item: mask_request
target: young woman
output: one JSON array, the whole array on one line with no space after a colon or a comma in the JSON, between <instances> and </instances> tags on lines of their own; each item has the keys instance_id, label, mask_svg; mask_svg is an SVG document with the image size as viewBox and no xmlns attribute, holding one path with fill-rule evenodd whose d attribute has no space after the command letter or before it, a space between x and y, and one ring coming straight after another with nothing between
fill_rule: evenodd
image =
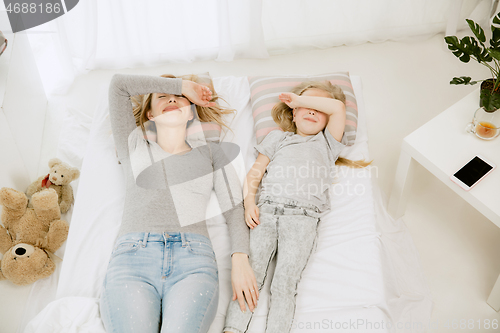
<instances>
[{"instance_id":1,"label":"young woman","mask_svg":"<svg viewBox=\"0 0 500 333\"><path fill-rule=\"evenodd\" d=\"M157 77L130 75L114 75L109 90L109 107L111 124L118 158L124 170L127 190L122 222L106 274L100 304L101 317L107 332L206 332L214 319L218 304L218 273L216 259L205 221L205 213L211 190L215 190L231 236L232 274L233 292L242 304L245 296L248 303L253 305L250 290L256 288L255 278L248 261L248 228L245 224L241 193L228 193L228 188L238 188L239 180L219 144L190 142L186 137L186 125L197 115L201 121L215 121L224 126L220 116L228 111L217 106L209 88L193 81L171 76ZM148 120L155 123L157 133L156 142L145 136L144 125ZM135 109L130 97L137 95Z\"/></svg>"}]
</instances>

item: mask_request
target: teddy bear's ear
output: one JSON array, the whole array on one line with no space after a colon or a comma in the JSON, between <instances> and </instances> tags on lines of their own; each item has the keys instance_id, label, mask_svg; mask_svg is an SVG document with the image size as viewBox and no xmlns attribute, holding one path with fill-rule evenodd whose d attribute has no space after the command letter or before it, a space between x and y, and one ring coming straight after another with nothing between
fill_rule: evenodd
<instances>
[{"instance_id":1,"label":"teddy bear's ear","mask_svg":"<svg viewBox=\"0 0 500 333\"><path fill-rule=\"evenodd\" d=\"M0 225L0 253L4 254L5 253L13 246L12 239L10 235L4 227Z\"/></svg>"},{"instance_id":2,"label":"teddy bear's ear","mask_svg":"<svg viewBox=\"0 0 500 333\"><path fill-rule=\"evenodd\" d=\"M73 168L72 172L73 171L72 177L73 175L72 179L75 180L78 178L79 178L80 175L80 171L78 170L79 169Z\"/></svg>"},{"instance_id":3,"label":"teddy bear's ear","mask_svg":"<svg viewBox=\"0 0 500 333\"><path fill-rule=\"evenodd\" d=\"M0 270L0 281L3 280L5 280L7 278L2 274L1 267ZM1 266L1 260L0 262L0 268Z\"/></svg>"},{"instance_id":4,"label":"teddy bear's ear","mask_svg":"<svg viewBox=\"0 0 500 333\"><path fill-rule=\"evenodd\" d=\"M51 168L56 165L61 163L63 162L59 159L57 158L53 158L51 159L50 159L48 164L49 166L49 168Z\"/></svg>"}]
</instances>

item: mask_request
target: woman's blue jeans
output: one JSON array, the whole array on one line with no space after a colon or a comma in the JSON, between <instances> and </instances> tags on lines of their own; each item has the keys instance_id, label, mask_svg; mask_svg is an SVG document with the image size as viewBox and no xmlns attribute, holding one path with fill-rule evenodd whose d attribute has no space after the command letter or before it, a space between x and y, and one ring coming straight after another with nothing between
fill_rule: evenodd
<instances>
[{"instance_id":1,"label":"woman's blue jeans","mask_svg":"<svg viewBox=\"0 0 500 333\"><path fill-rule=\"evenodd\" d=\"M175 232L173 233L131 233L124 235L117 240L108 266L100 302L100 310L102 319L107 332L112 333L139 332L143 333L156 332L180 333L199 332L207 332L216 314L219 296L218 272L215 254L209 239L201 234Z\"/></svg>"}]
</instances>

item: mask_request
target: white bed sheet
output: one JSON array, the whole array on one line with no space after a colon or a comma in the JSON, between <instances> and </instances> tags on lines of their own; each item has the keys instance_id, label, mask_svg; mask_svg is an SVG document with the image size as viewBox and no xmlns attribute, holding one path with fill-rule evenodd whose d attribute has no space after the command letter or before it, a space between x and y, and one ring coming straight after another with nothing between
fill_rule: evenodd
<instances>
[{"instance_id":1,"label":"white bed sheet","mask_svg":"<svg viewBox=\"0 0 500 333\"><path fill-rule=\"evenodd\" d=\"M386 213L382 195L378 192L373 172L368 172L369 168L359 170L340 167L338 184L331 187L332 211L319 223L317 248L304 271L298 288L297 307L292 332L372 331L377 332L425 332L424 326L430 319L432 303L412 239L402 220L395 221ZM104 93L95 113L81 170L75 205L72 212L70 232L65 248L56 254L65 258L53 276L34 284L24 319L29 322L24 329L24 333L61 332L105 332L99 316L98 304L102 283L121 218L125 190L122 172L116 161L107 108L107 97ZM221 77L214 79L215 88L238 113L229 119L234 133L228 132L223 140L238 143L246 170L250 168L255 159L250 93L246 77ZM217 316L209 332L222 332L226 309L231 296L229 247L227 227L221 216L208 220L208 226L219 266L220 296ZM345 149L341 155L353 159L368 158L368 138L361 81L359 77L351 76L359 108L358 131L355 145ZM267 279L249 332L264 332L270 283ZM71 141L68 137L57 155L71 156ZM213 193L210 205L217 205ZM388 321L394 323L394 327L387 326ZM269 274L275 269L272 262ZM81 146L81 139L74 144Z\"/></svg>"}]
</instances>

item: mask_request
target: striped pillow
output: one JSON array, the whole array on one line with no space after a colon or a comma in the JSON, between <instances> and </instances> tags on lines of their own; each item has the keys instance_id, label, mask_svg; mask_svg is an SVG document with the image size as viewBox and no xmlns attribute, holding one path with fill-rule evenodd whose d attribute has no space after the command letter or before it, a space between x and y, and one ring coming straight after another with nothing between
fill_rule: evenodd
<instances>
[{"instance_id":1,"label":"striped pillow","mask_svg":"<svg viewBox=\"0 0 500 333\"><path fill-rule=\"evenodd\" d=\"M278 97L280 93L291 91L293 87L305 81L321 81L327 80L341 88L346 96L346 122L344 134L342 142L349 146L354 144L356 135L358 113L356 100L350 78L348 72L336 72L336 73L308 76L258 76L248 77L250 87L252 108L257 144L261 142L269 132L276 129L280 129L273 119L271 113L273 106L280 101Z\"/></svg>"}]
</instances>

